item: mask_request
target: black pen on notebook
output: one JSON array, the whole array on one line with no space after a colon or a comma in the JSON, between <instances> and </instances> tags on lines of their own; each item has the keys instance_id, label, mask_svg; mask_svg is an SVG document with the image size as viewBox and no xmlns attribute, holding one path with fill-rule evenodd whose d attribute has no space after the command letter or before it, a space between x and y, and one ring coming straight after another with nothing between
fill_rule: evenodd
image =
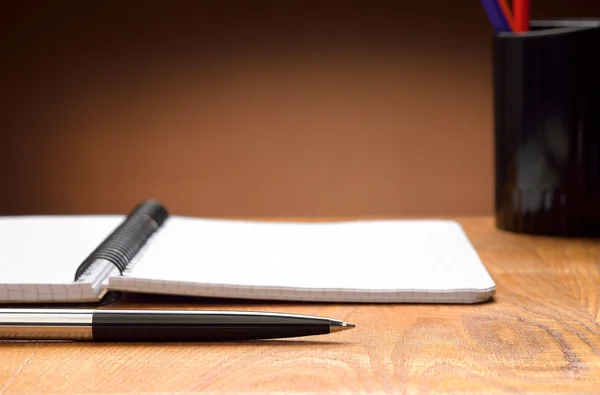
<instances>
[{"instance_id":1,"label":"black pen on notebook","mask_svg":"<svg viewBox=\"0 0 600 395\"><path fill-rule=\"evenodd\" d=\"M21 340L74 340L102 342L191 342L260 340L319 335L333 333L354 328L354 324L329 318L304 315L261 312L230 311L174 310L149 310L55 309L0 309L0 339Z\"/></svg>"}]
</instances>

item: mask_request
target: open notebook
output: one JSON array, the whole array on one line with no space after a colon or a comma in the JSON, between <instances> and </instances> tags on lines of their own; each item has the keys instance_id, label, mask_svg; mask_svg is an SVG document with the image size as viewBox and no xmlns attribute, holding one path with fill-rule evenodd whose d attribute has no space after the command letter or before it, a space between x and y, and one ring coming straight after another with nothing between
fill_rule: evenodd
<instances>
[{"instance_id":1,"label":"open notebook","mask_svg":"<svg viewBox=\"0 0 600 395\"><path fill-rule=\"evenodd\" d=\"M297 223L191 218L172 215L157 201L144 201L127 215L0 217L0 302L87 302L100 300L108 290L128 292L235 298L282 300L387 303L417 302L422 303L474 303L491 299L495 290L495 284L459 224L440 220L392 220Z\"/></svg>"}]
</instances>

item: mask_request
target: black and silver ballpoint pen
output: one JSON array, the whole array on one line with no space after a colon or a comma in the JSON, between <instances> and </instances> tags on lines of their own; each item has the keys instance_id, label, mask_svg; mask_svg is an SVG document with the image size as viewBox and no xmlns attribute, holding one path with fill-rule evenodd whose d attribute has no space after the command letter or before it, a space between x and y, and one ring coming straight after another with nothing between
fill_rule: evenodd
<instances>
[{"instance_id":1,"label":"black and silver ballpoint pen","mask_svg":"<svg viewBox=\"0 0 600 395\"><path fill-rule=\"evenodd\" d=\"M101 342L144 342L237 341L284 338L327 334L353 328L353 324L329 318L302 315L258 312L232 311L159 310L62 309L0 309L0 339L27 340L83 340Z\"/></svg>"}]
</instances>

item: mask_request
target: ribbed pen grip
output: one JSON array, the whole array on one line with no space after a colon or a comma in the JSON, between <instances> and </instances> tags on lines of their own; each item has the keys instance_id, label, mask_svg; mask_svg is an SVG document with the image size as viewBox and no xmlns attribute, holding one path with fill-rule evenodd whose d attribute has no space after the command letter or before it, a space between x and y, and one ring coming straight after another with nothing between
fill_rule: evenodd
<instances>
[{"instance_id":1,"label":"ribbed pen grip","mask_svg":"<svg viewBox=\"0 0 600 395\"><path fill-rule=\"evenodd\" d=\"M95 260L107 260L116 266L121 273L125 270L127 266L150 238L163 224L169 215L166 209L159 202L152 200L148 200L138 205L116 229L89 255L79 267L74 278L77 280L89 267Z\"/></svg>"}]
</instances>

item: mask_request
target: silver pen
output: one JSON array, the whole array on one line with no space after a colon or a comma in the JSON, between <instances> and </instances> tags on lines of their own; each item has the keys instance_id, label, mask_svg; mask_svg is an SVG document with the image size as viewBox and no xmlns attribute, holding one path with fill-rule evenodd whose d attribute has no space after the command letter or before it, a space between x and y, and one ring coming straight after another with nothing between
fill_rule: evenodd
<instances>
[{"instance_id":1,"label":"silver pen","mask_svg":"<svg viewBox=\"0 0 600 395\"><path fill-rule=\"evenodd\" d=\"M173 342L236 341L283 338L328 334L354 328L354 324L329 318L304 315L276 313L235 311L159 310L143 309L139 310L81 309L0 309L0 339L25 340L74 340L104 342Z\"/></svg>"}]
</instances>

